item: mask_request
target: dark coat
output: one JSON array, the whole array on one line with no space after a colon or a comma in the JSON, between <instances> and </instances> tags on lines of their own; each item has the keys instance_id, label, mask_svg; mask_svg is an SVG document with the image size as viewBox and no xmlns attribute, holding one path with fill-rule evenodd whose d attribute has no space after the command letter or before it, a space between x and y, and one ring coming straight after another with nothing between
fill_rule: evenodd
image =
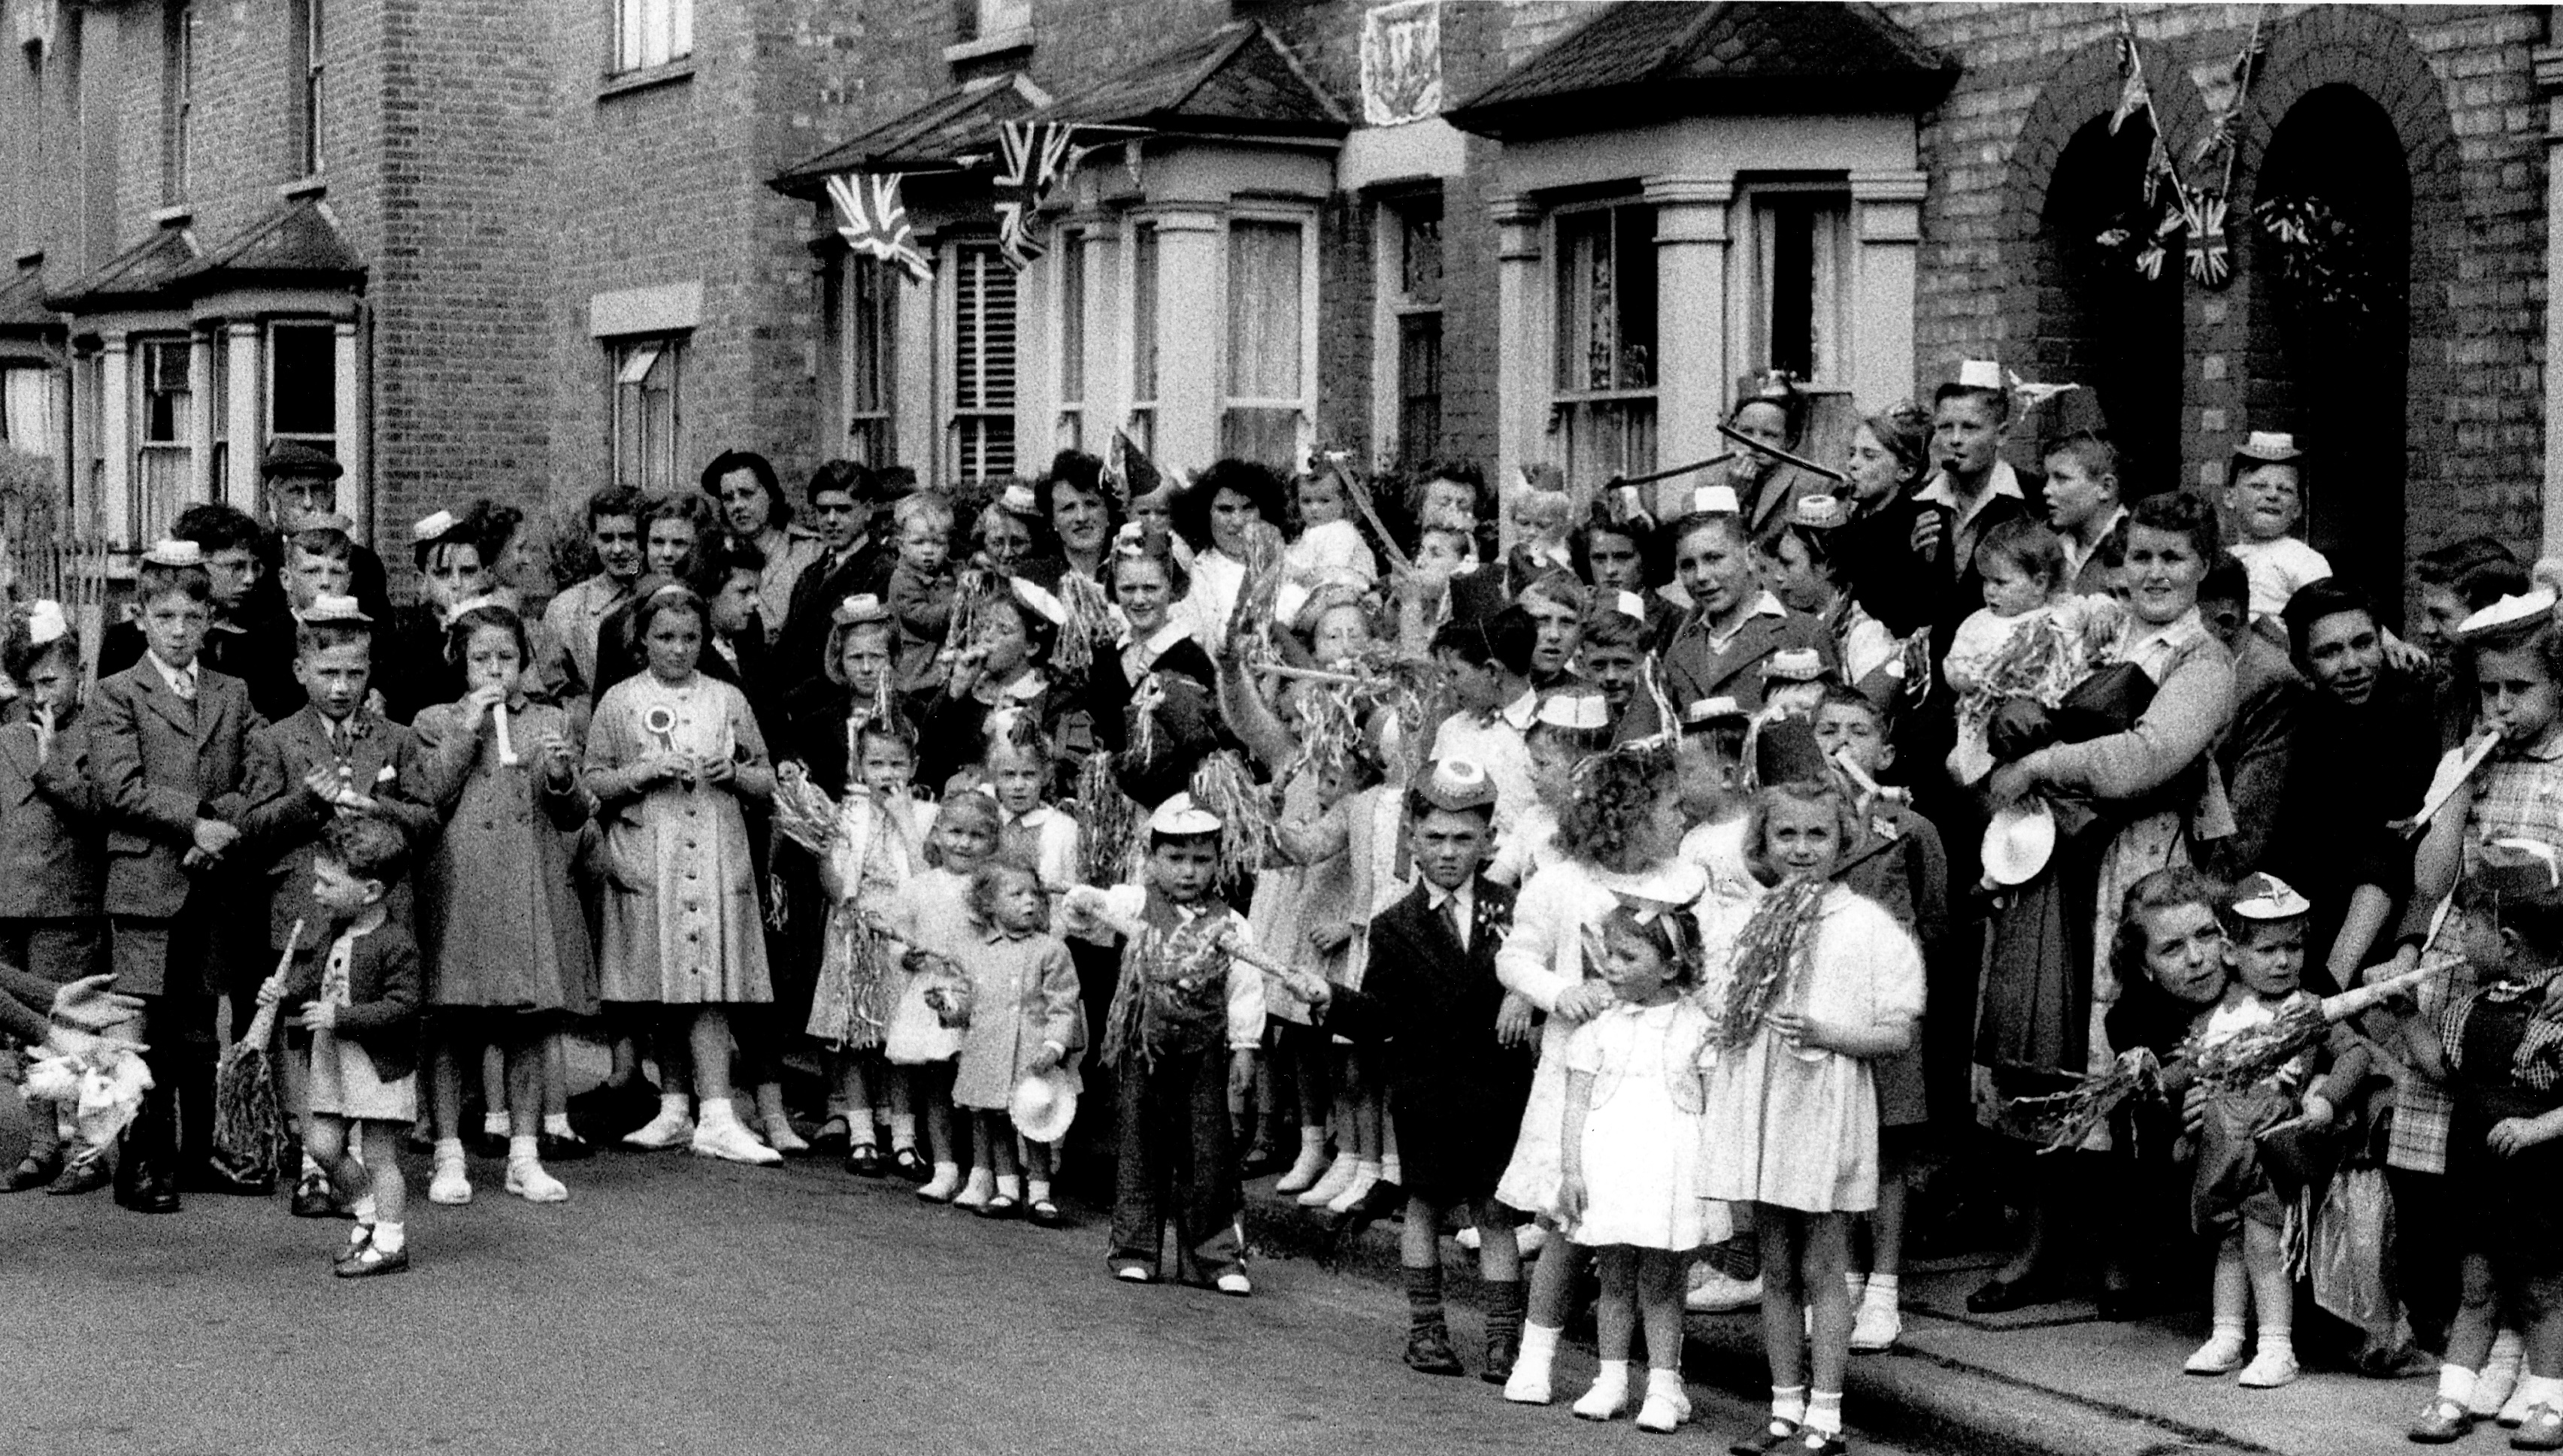
<instances>
[{"instance_id":1,"label":"dark coat","mask_svg":"<svg viewBox=\"0 0 2563 1456\"><path fill-rule=\"evenodd\" d=\"M199 654L198 664L239 680L247 689L251 706L267 721L279 721L302 707L308 696L294 672L297 653L296 625L280 604L274 611L263 610L264 598L255 596L237 624L216 614ZM147 645L138 622L122 622L108 627L102 636L97 672L100 680L142 662Z\"/></svg>"},{"instance_id":2,"label":"dark coat","mask_svg":"<svg viewBox=\"0 0 2563 1456\"><path fill-rule=\"evenodd\" d=\"M787 613L774 640L772 659L780 676L778 690L788 692L811 679L825 679L824 655L836 609L847 597L868 594L887 599L887 579L896 554L887 543L874 538L858 548L847 562L840 564L828 553L804 568L790 590Z\"/></svg>"},{"instance_id":3,"label":"dark coat","mask_svg":"<svg viewBox=\"0 0 2563 1456\"><path fill-rule=\"evenodd\" d=\"M1386 1043L1384 1066L1406 1188L1441 1206L1491 1195L1510 1158L1535 1067L1532 1048L1499 1046L1493 1028L1506 993L1495 975L1495 955L1511 924L1514 892L1480 876L1476 882L1469 946L1463 951L1431 906L1429 888L1422 882L1370 922L1370 955L1361 990L1337 990L1324 1018L1329 1029L1364 1044Z\"/></svg>"},{"instance_id":4,"label":"dark coat","mask_svg":"<svg viewBox=\"0 0 2563 1456\"><path fill-rule=\"evenodd\" d=\"M2288 762L2309 689L2284 650L2257 632L2246 632L2237 645L2233 712L2227 730L2213 752L2233 809L2237 831L2216 844L2209 868L2231 880L2262 867L2288 779Z\"/></svg>"},{"instance_id":5,"label":"dark coat","mask_svg":"<svg viewBox=\"0 0 2563 1456\"><path fill-rule=\"evenodd\" d=\"M1827 537L1830 560L1855 601L1872 617L1899 637L1939 621L1956 586L1944 564L1924 560L1910 548L1915 519L1927 513L1944 517L1935 528L1946 552L1945 510L1913 500L1910 491L1836 529Z\"/></svg>"},{"instance_id":6,"label":"dark coat","mask_svg":"<svg viewBox=\"0 0 2563 1456\"><path fill-rule=\"evenodd\" d=\"M194 702L179 699L147 660L99 681L86 716L90 742L89 765L107 815L105 908L110 914L162 919L177 915L197 876L180 864L200 817L240 824L249 803L245 793L249 733L259 722L244 684L217 671L199 668ZM83 792L67 783L68 766L56 760L39 773L47 793L60 800ZM236 853L212 873L225 874L244 857Z\"/></svg>"},{"instance_id":7,"label":"dark coat","mask_svg":"<svg viewBox=\"0 0 2563 1456\"><path fill-rule=\"evenodd\" d=\"M282 950L296 920L304 923L306 938L315 933L323 918L310 899L313 855L320 834L340 811L315 799L303 781L315 766L339 767L319 711L308 707L278 724L263 724L250 735L245 795L251 805L241 820L243 858L265 867L270 907L270 945ZM347 783L380 806L381 818L401 830L414 854L423 849L439 822L423 759L411 729L361 709L348 720ZM406 910L406 895L395 887L395 913Z\"/></svg>"},{"instance_id":8,"label":"dark coat","mask_svg":"<svg viewBox=\"0 0 2563 1456\"><path fill-rule=\"evenodd\" d=\"M1839 671L1839 657L1832 636L1814 616L1784 608L1781 616L1756 614L1745 622L1721 651L1713 647L1696 612L1678 626L1664 653L1664 680L1671 701L1679 708L1713 696L1731 696L1748 712L1760 710L1766 691L1761 669L1766 660L1779 650L1814 649L1828 670ZM1624 741L1654 734L1660 727L1654 703L1647 694L1638 694L1623 715L1618 734Z\"/></svg>"},{"instance_id":9,"label":"dark coat","mask_svg":"<svg viewBox=\"0 0 2563 1456\"><path fill-rule=\"evenodd\" d=\"M56 732L47 758L60 769L49 782L62 797L40 790L36 730L31 723L0 726L0 919L65 919L99 915L105 873L100 794L89 768L88 736L82 719L77 717Z\"/></svg>"},{"instance_id":10,"label":"dark coat","mask_svg":"<svg viewBox=\"0 0 2563 1456\"><path fill-rule=\"evenodd\" d=\"M349 968L349 1003L338 1008L333 1034L351 1040L369 1056L378 1077L387 1083L415 1074L420 1060L419 1012L423 995L423 971L417 947L396 913L378 928L354 941ZM297 948L289 973L283 1009L290 1010L306 1003L317 995L326 957L339 927L325 924Z\"/></svg>"}]
</instances>

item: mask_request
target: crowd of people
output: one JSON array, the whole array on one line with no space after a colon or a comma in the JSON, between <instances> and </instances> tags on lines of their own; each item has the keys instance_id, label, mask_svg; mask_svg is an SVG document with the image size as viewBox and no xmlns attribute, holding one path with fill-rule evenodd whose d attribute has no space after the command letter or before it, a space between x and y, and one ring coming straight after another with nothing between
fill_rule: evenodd
<instances>
[{"instance_id":1,"label":"crowd of people","mask_svg":"<svg viewBox=\"0 0 2563 1456\"><path fill-rule=\"evenodd\" d=\"M2112 1321L2205 1291L2209 1334L2186 1368L2263 1389L2295 1379L2300 1312L2341 1369L2441 1368L2412 1439L2446 1441L2497 1419L2520 1449L2563 1449L2563 637L2552 584L2488 538L2425 554L2410 627L2302 540L2306 461L2290 437L2250 433L2221 495L2122 478L2102 431L2029 438L1999 369L1975 362L1929 397L1864 417L1838 462L1805 456L1805 398L1777 376L1739 391L1731 459L1639 485L1529 472L1500 491L1456 462L1399 478L1222 460L1188 481L1063 452L1038 479L929 489L905 469L830 461L793 494L760 455L722 453L689 492L599 489L565 530L486 500L434 512L409 533L419 600L394 608L382 564L329 509L334 462L297 445L270 452L271 520L197 504L138 560L129 606L94 652L55 603L21 604L10 624L0 781L0 1017L33 1048L139 1042L151 1085L119 1137L47 1102L7 1185L174 1212L183 1193L289 1193L294 1214L354 1219L332 1267L351 1279L410 1267L402 1145L426 1154L430 1203L466 1205L496 1161L505 1193L555 1203L590 1139L755 1164L814 1155L985 1218L1069 1224L1072 1189L1108 1208L1108 1273L1248 1294L1242 1181L1263 1176L1321 1219L1399 1216L1415 1369L1466 1373L1444 1313L1444 1234L1475 1251L1486 1324L1474 1365L1511 1401L1542 1404L1582 1274L1598 1273L1601 1372L1573 1412L1668 1431L1689 1416L1678 1366L1683 1310L1759 1307L1772 1379L1769 1423L1735 1450L1840 1453L1848 1356L1896 1342L1907 1235L1938 1168L2003 1191L2003 1259L1965 1303L1985 1315L2084 1291ZM234 1095L217 1056L281 1018L282 1107L299 1142L274 1182L215 1146ZM611 1050L603 1084L571 1098L570 1039Z\"/></svg>"}]
</instances>

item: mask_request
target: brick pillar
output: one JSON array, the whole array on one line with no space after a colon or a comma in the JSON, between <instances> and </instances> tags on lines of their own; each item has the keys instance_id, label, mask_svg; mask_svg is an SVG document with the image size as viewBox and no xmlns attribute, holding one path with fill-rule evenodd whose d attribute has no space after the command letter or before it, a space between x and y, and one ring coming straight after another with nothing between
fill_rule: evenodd
<instances>
[{"instance_id":1,"label":"brick pillar","mask_svg":"<svg viewBox=\"0 0 2563 1456\"><path fill-rule=\"evenodd\" d=\"M1658 315L1658 461L1660 468L1706 458L1728 448L1718 432L1728 386L1726 349L1728 214L1733 198L1732 179L1648 178L1644 196L1656 209ZM1698 477L1682 476L1657 485L1659 517L1669 520L1682 512L1666 506L1677 498L1684 505Z\"/></svg>"},{"instance_id":2,"label":"brick pillar","mask_svg":"<svg viewBox=\"0 0 2563 1456\"><path fill-rule=\"evenodd\" d=\"M1158 410L1155 458L1163 463L1197 471L1219 458L1219 417L1227 373L1221 348L1226 331L1211 324L1226 315L1221 283L1225 271L1220 253L1224 232L1220 215L1204 209L1158 214Z\"/></svg>"},{"instance_id":3,"label":"brick pillar","mask_svg":"<svg viewBox=\"0 0 2563 1456\"><path fill-rule=\"evenodd\" d=\"M1490 196L1489 211L1497 229L1497 270L1496 457L1492 479L1507 483L1526 462L1544 458L1549 377L1547 355L1550 334L1546 289L1541 270L1544 214L1533 202L1517 193Z\"/></svg>"},{"instance_id":4,"label":"brick pillar","mask_svg":"<svg viewBox=\"0 0 2563 1456\"><path fill-rule=\"evenodd\" d=\"M1850 377L1856 403L1867 413L1912 397L1920 212L1928 177L1918 170L1852 171L1851 177L1856 255L1854 266L1855 292Z\"/></svg>"},{"instance_id":5,"label":"brick pillar","mask_svg":"<svg viewBox=\"0 0 2563 1456\"><path fill-rule=\"evenodd\" d=\"M2541 555L2563 554L2563 430L2557 427L2563 420L2563 309L2549 304L2544 311L2546 345L2543 378L2543 480L2541 494ZM2545 141L2548 157L2546 197L2546 273L2549 278L2563 274L2563 44L2537 47L2532 54L2535 84L2546 107Z\"/></svg>"}]
</instances>

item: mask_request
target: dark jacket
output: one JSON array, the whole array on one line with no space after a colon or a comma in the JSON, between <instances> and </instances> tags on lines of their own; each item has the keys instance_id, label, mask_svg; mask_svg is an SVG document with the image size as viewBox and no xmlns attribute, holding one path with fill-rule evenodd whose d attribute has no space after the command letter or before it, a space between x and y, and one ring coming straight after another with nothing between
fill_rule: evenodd
<instances>
[{"instance_id":1,"label":"dark jacket","mask_svg":"<svg viewBox=\"0 0 2563 1456\"><path fill-rule=\"evenodd\" d=\"M303 781L314 767L338 768L342 761L330 745L324 720L317 709L307 707L280 723L262 725L251 733L245 795L250 805L241 821L243 858L265 867L269 888L271 947L282 949L296 920L306 924L305 937L315 933L322 917L310 899L313 855L320 833L340 811L312 796ZM439 822L423 759L411 729L361 709L347 720L346 784L378 805L383 819L400 829L414 853L423 849ZM395 887L395 913L406 910L406 897Z\"/></svg>"},{"instance_id":2,"label":"dark jacket","mask_svg":"<svg viewBox=\"0 0 2563 1456\"><path fill-rule=\"evenodd\" d=\"M847 597L868 594L887 599L887 578L896 555L887 543L875 539L856 549L851 558L840 565L831 552L806 566L791 588L788 608L773 644L773 662L779 675L778 690L787 692L810 679L825 677L824 654L836 609Z\"/></svg>"},{"instance_id":3,"label":"dark jacket","mask_svg":"<svg viewBox=\"0 0 2563 1456\"><path fill-rule=\"evenodd\" d=\"M200 667L194 701L180 700L148 660L99 681L85 716L90 742L89 766L107 816L105 909L111 914L164 919L177 915L198 873L181 867L200 817L239 824L249 805L245 793L249 733L260 721L240 680ZM60 802L83 792L67 781L78 773L57 759L39 772L39 783ZM237 853L208 874L227 874L241 859ZM136 994L158 994L159 987L125 987Z\"/></svg>"},{"instance_id":4,"label":"dark jacket","mask_svg":"<svg viewBox=\"0 0 2563 1456\"><path fill-rule=\"evenodd\" d=\"M417 946L397 915L387 915L383 925L354 941L349 964L349 1003L338 1008L333 1034L353 1041L371 1059L376 1075L387 1083L414 1074L420 1061L419 1010L423 995L423 974ZM310 1001L318 993L326 957L340 927L329 924L297 946L288 977L284 1006L289 1011Z\"/></svg>"},{"instance_id":5,"label":"dark jacket","mask_svg":"<svg viewBox=\"0 0 2563 1456\"><path fill-rule=\"evenodd\" d=\"M35 726L22 722L0 727L0 919L61 919L96 916L101 911L104 873L102 801L90 767L86 721L77 716L55 733L46 761L38 758ZM39 773L49 762L58 771L40 786Z\"/></svg>"},{"instance_id":6,"label":"dark jacket","mask_svg":"<svg viewBox=\"0 0 2563 1456\"><path fill-rule=\"evenodd\" d=\"M254 596L237 623L216 615L207 632L198 659L200 664L239 680L247 689L251 706L267 721L280 721L304 705L307 695L295 673L297 646L296 623L279 602L275 611L263 609L263 598ZM108 627L102 636L97 672L100 680L142 662L147 645L138 622L122 622Z\"/></svg>"}]
</instances>

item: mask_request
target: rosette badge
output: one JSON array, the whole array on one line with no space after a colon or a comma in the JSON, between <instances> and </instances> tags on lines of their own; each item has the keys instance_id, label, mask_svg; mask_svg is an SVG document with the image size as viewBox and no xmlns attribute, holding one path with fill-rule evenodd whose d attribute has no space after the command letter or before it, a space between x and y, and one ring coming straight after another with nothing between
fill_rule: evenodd
<instances>
[{"instance_id":1,"label":"rosette badge","mask_svg":"<svg viewBox=\"0 0 2563 1456\"><path fill-rule=\"evenodd\" d=\"M650 707L644 713L641 720L642 728L658 739L663 750L673 751L673 735L677 725L677 717L673 709L664 703Z\"/></svg>"}]
</instances>

